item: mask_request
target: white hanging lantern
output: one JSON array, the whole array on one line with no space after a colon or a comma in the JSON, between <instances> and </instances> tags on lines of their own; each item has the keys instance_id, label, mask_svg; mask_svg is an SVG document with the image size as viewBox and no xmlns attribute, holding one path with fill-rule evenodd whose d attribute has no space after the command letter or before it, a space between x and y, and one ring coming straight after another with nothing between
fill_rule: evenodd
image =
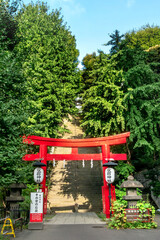
<instances>
[{"instance_id":1,"label":"white hanging lantern","mask_svg":"<svg viewBox=\"0 0 160 240\"><path fill-rule=\"evenodd\" d=\"M37 183L41 183L43 181L44 177L44 170L42 168L38 167L34 169L34 181Z\"/></svg>"},{"instance_id":2,"label":"white hanging lantern","mask_svg":"<svg viewBox=\"0 0 160 240\"><path fill-rule=\"evenodd\" d=\"M115 178L115 170L114 169L109 167L109 169L108 167L105 171L105 179L108 184L110 184L114 182Z\"/></svg>"}]
</instances>

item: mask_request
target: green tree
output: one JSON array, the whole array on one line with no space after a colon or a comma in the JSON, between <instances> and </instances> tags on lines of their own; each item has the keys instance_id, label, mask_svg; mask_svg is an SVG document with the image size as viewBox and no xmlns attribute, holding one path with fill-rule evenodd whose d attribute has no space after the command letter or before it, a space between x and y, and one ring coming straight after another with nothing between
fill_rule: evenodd
<instances>
[{"instance_id":1,"label":"green tree","mask_svg":"<svg viewBox=\"0 0 160 240\"><path fill-rule=\"evenodd\" d=\"M136 47L137 46L141 46L142 49L147 49L156 45L159 45L160 41L160 27L158 26L153 26L147 25L141 28L141 29L136 31L134 30L125 34L125 38L122 42L122 46L124 46L132 49Z\"/></svg>"},{"instance_id":2,"label":"green tree","mask_svg":"<svg viewBox=\"0 0 160 240\"><path fill-rule=\"evenodd\" d=\"M26 122L28 116L27 105L27 101L25 98L26 90L25 83L25 79L21 70L21 63L18 57L14 52L15 42L15 28L16 24L14 21L14 17L11 13L10 8L13 5L8 5L4 1L0 6L0 18L1 30L0 39L0 64L1 68L0 75L0 138L0 188L1 194L0 199L4 196L7 188L9 184L17 182L24 182L31 177L31 166L22 161L22 157L25 153L25 147L22 143L21 137L25 132L27 135L27 129L23 129L22 122ZM9 29L11 30L11 34L9 34Z\"/></svg>"},{"instance_id":3,"label":"green tree","mask_svg":"<svg viewBox=\"0 0 160 240\"><path fill-rule=\"evenodd\" d=\"M117 70L123 70L124 74L130 69L140 64L146 64L146 60L148 55L147 54L140 46L136 46L136 47L132 49L127 47L128 46L123 46L123 49L119 50L120 51L111 58L114 58L116 62L116 66Z\"/></svg>"},{"instance_id":4,"label":"green tree","mask_svg":"<svg viewBox=\"0 0 160 240\"><path fill-rule=\"evenodd\" d=\"M159 27L150 27L148 26L136 32L127 33L124 40L122 41L119 52L114 56L117 63L117 69L123 69L124 78L125 80L122 86L122 89L124 93L124 105L126 109L124 112L126 131L131 131L131 135L129 139L130 158L134 165L139 168L156 166L159 162L160 153L159 142L160 133L159 130L159 110L160 103L159 105L160 70L159 45L157 45L159 37ZM151 41L147 41L148 38Z\"/></svg>"},{"instance_id":5,"label":"green tree","mask_svg":"<svg viewBox=\"0 0 160 240\"><path fill-rule=\"evenodd\" d=\"M15 17L19 4L21 0L11 1L4 0L0 0L0 37L1 37L0 41L1 47L4 47L10 50L14 50L13 49L16 43L16 39L15 36L17 28L17 22L15 21Z\"/></svg>"},{"instance_id":6,"label":"green tree","mask_svg":"<svg viewBox=\"0 0 160 240\"><path fill-rule=\"evenodd\" d=\"M156 164L159 158L160 148L159 143L160 131L159 133L160 115L160 105L159 101L160 97L160 78L157 74L153 72L149 65L141 64L130 69L126 74L125 79L125 83L128 87L126 93L125 91L124 103L126 107L126 110L124 115L126 124L126 130L130 130L131 132L130 140L131 158L134 164L139 167L144 166L152 167L155 163Z\"/></svg>"},{"instance_id":7,"label":"green tree","mask_svg":"<svg viewBox=\"0 0 160 240\"><path fill-rule=\"evenodd\" d=\"M0 76L1 93L0 96L0 113L1 111L0 120L0 131L1 135L0 144L0 152L1 166L0 173L1 177L0 180L0 184L6 184L10 181L14 181L16 179L18 172L15 176L15 172L17 167L15 164L19 155L18 149L20 146L20 131L20 125L23 118L21 112L21 108L19 104L20 102L18 98L21 93L19 87L21 86L21 82L17 72L16 71L15 63L10 53L4 52L1 51L0 56L1 71ZM7 179L7 175L10 176L10 179Z\"/></svg>"},{"instance_id":8,"label":"green tree","mask_svg":"<svg viewBox=\"0 0 160 240\"><path fill-rule=\"evenodd\" d=\"M160 64L158 56L159 48L152 47L149 51L145 51L139 47L131 49L127 47L117 53L116 60L119 60L118 65L118 69L123 67L124 78L125 80L123 84L122 89L124 93L124 105L126 110L124 112L125 123L126 127L126 131L131 131L131 135L129 139L130 158L132 162L135 166L140 168L146 166L150 167L159 163L159 155L160 151L159 144L159 118L160 120L159 111L159 101L160 97L159 93L160 89L160 79L159 70Z\"/></svg>"},{"instance_id":9,"label":"green tree","mask_svg":"<svg viewBox=\"0 0 160 240\"><path fill-rule=\"evenodd\" d=\"M87 54L83 59L82 64L84 67L82 73L82 77L83 91L86 90L93 85L93 83L95 80L95 74L94 76L93 72L98 66L98 64L97 64L99 61L99 56L96 55L96 53L91 53L93 54Z\"/></svg>"},{"instance_id":10,"label":"green tree","mask_svg":"<svg viewBox=\"0 0 160 240\"><path fill-rule=\"evenodd\" d=\"M103 45L106 46L112 46L110 50L110 53L111 55L117 53L117 52L119 49L119 48L121 41L124 36L123 33L121 36L120 33L117 29L113 32L115 33L109 34L109 37L112 39L110 40L105 44Z\"/></svg>"},{"instance_id":11,"label":"green tree","mask_svg":"<svg viewBox=\"0 0 160 240\"><path fill-rule=\"evenodd\" d=\"M123 93L121 90L121 85L123 81L123 72L116 70L111 60L108 60L108 56L101 52L99 57L99 61L97 61L95 68L92 72L93 80L91 87L84 91L83 97L82 112L83 110L82 117L82 122L81 126L85 129L86 135L94 137L101 136L105 136L121 132L124 128L124 123L123 112L124 108L122 103L123 99Z\"/></svg>"},{"instance_id":12,"label":"green tree","mask_svg":"<svg viewBox=\"0 0 160 240\"><path fill-rule=\"evenodd\" d=\"M25 108L24 99L23 95L25 91L24 82L23 76L20 70L20 65L13 53L1 50L0 57L1 72L0 70L0 113L1 111L0 120L0 136L1 134L0 143L0 157L1 161L0 162L1 166L0 171L0 185L3 186L11 182L15 182L21 179L22 181L22 175L19 171L22 164L22 157L24 153L22 146L22 139L19 137L24 134L24 130L21 126L22 122L25 121L26 116L25 113Z\"/></svg>"},{"instance_id":13,"label":"green tree","mask_svg":"<svg viewBox=\"0 0 160 240\"><path fill-rule=\"evenodd\" d=\"M146 55L148 56L147 57L146 59L148 64L149 64L152 70L158 74L160 74L160 45L155 45L157 46L154 46L146 50L147 53L150 53Z\"/></svg>"},{"instance_id":14,"label":"green tree","mask_svg":"<svg viewBox=\"0 0 160 240\"><path fill-rule=\"evenodd\" d=\"M82 125L86 131L87 135L94 136L102 136L110 134L114 134L124 130L127 131L131 131L131 135L129 139L128 149L131 162L137 167L152 167L159 164L160 153L159 142L160 133L159 128L160 124L159 120L160 106L159 102L160 96L159 94L160 90L160 61L159 54L160 48L158 42L159 27L146 27L135 33L127 33L121 42L117 52L110 56L101 54L95 58L86 56L84 63L85 63L84 76L86 77L85 82L90 81L90 87L86 88L83 95L83 114ZM112 103L117 100L118 98L118 105ZM153 33L155 33L155 38L151 38ZM109 112L107 106L111 106ZM148 44L147 38L151 40ZM144 46L145 40L147 44ZM111 80L113 84L109 84ZM116 88L116 92L112 90ZM118 124L115 123L118 119ZM114 109L115 105L116 115Z\"/></svg>"},{"instance_id":15,"label":"green tree","mask_svg":"<svg viewBox=\"0 0 160 240\"><path fill-rule=\"evenodd\" d=\"M57 10L49 12L46 4L39 2L35 4L29 4L28 6L24 6L17 18L18 24L18 31L17 36L20 40L16 51L22 55L23 70L27 83L28 96L30 103L34 110L32 115L29 119L30 123L30 127L33 127L37 135L52 137L56 137L63 133L65 129L61 125L64 117L67 117L67 115L76 113L75 103L75 99L79 90L79 83L80 75L77 69L78 62L77 58L79 53L76 47L76 43L74 37L64 23L60 12Z\"/></svg>"}]
</instances>

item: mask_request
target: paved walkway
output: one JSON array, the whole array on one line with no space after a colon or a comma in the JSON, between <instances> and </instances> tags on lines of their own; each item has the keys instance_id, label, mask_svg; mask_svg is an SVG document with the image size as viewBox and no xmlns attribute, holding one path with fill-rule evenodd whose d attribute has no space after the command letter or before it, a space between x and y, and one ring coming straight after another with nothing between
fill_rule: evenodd
<instances>
[{"instance_id":1,"label":"paved walkway","mask_svg":"<svg viewBox=\"0 0 160 240\"><path fill-rule=\"evenodd\" d=\"M53 240L51 239L58 240L64 240L62 239L69 240L95 240L99 239L104 240L136 240L134 239L143 240L160 240L160 228L147 230L145 229L123 229L119 230L113 229L107 229L103 222L101 222L98 218L95 213L60 213L44 224L44 230L24 230L21 232L16 232L16 239L21 240ZM159 214L156 217L157 222L159 222ZM73 221L74 218L74 223L71 225L69 221ZM92 220L94 224L87 223ZM76 224L78 220L81 222ZM84 220L86 221L84 225ZM64 223L65 218L66 222ZM82 223L83 218L83 225ZM100 224L98 222L99 220Z\"/></svg>"},{"instance_id":2,"label":"paved walkway","mask_svg":"<svg viewBox=\"0 0 160 240\"><path fill-rule=\"evenodd\" d=\"M155 217L155 219L154 219L157 224L157 225L160 229L160 215L158 214L156 214Z\"/></svg>"},{"instance_id":3,"label":"paved walkway","mask_svg":"<svg viewBox=\"0 0 160 240\"><path fill-rule=\"evenodd\" d=\"M123 229L119 230L113 229L107 229L105 225L96 225L84 224L86 225L80 224L76 224L70 225L65 224L63 225L45 225L43 230L24 230L21 232L16 232L16 239L21 240L136 240L134 239L141 240L160 240L160 229L147 230L145 229ZM13 237L9 238L13 240Z\"/></svg>"},{"instance_id":4,"label":"paved walkway","mask_svg":"<svg viewBox=\"0 0 160 240\"><path fill-rule=\"evenodd\" d=\"M48 220L46 220L44 224L47 225L55 225L76 224L105 224L105 222L101 221L101 219L93 212L88 212L86 213L59 213L55 215L52 219Z\"/></svg>"}]
</instances>

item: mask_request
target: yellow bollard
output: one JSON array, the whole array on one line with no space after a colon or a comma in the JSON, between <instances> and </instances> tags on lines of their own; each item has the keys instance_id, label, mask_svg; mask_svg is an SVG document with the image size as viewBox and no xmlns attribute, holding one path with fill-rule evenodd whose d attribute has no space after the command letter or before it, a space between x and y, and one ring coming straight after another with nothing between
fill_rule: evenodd
<instances>
[{"instance_id":1,"label":"yellow bollard","mask_svg":"<svg viewBox=\"0 0 160 240\"><path fill-rule=\"evenodd\" d=\"M9 235L12 234L15 238L15 234L13 226L12 221L10 218L6 218L3 225L1 232L2 235ZM7 225L7 227L10 226L12 231L10 232L6 231L8 232L4 232L4 230Z\"/></svg>"}]
</instances>

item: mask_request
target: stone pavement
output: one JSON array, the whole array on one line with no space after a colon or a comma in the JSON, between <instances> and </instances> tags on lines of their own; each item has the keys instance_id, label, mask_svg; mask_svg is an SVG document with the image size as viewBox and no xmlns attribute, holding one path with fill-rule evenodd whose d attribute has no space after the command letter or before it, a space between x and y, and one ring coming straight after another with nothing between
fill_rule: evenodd
<instances>
[{"instance_id":1,"label":"stone pavement","mask_svg":"<svg viewBox=\"0 0 160 240\"><path fill-rule=\"evenodd\" d=\"M156 214L155 217L155 219L154 219L157 224L158 228L160 228L160 214Z\"/></svg>"},{"instance_id":2,"label":"stone pavement","mask_svg":"<svg viewBox=\"0 0 160 240\"><path fill-rule=\"evenodd\" d=\"M104 240L136 240L134 239L141 240L160 240L160 215L157 215L155 220L157 220L159 226L158 229L149 229L151 230L143 229L123 229L119 230L113 229L107 229L103 222L101 222L95 213L61 213L52 218L52 219L45 222L43 230L24 230L21 232L16 231L16 239L21 240L61 240L99 240L97 239ZM94 220L94 224L90 224L88 223ZM74 223L72 224L68 222L72 220ZM13 240L13 237L9 238ZM79 221L80 223L75 223Z\"/></svg>"},{"instance_id":3,"label":"stone pavement","mask_svg":"<svg viewBox=\"0 0 160 240\"><path fill-rule=\"evenodd\" d=\"M160 240L160 229L147 230L145 229L123 229L119 230L113 229L108 229L105 225L101 225L79 224L75 224L71 225L69 224L66 224L62 225L45 225L43 230L24 230L21 232L16 232L16 238L14 239L22 240L136 240ZM15 238L11 237L11 240Z\"/></svg>"},{"instance_id":4,"label":"stone pavement","mask_svg":"<svg viewBox=\"0 0 160 240\"><path fill-rule=\"evenodd\" d=\"M102 224L100 225L106 224L105 222L101 221L101 219L93 212L87 212L85 213L59 213L51 219L49 220L45 220L44 225L55 225L76 224Z\"/></svg>"}]
</instances>

